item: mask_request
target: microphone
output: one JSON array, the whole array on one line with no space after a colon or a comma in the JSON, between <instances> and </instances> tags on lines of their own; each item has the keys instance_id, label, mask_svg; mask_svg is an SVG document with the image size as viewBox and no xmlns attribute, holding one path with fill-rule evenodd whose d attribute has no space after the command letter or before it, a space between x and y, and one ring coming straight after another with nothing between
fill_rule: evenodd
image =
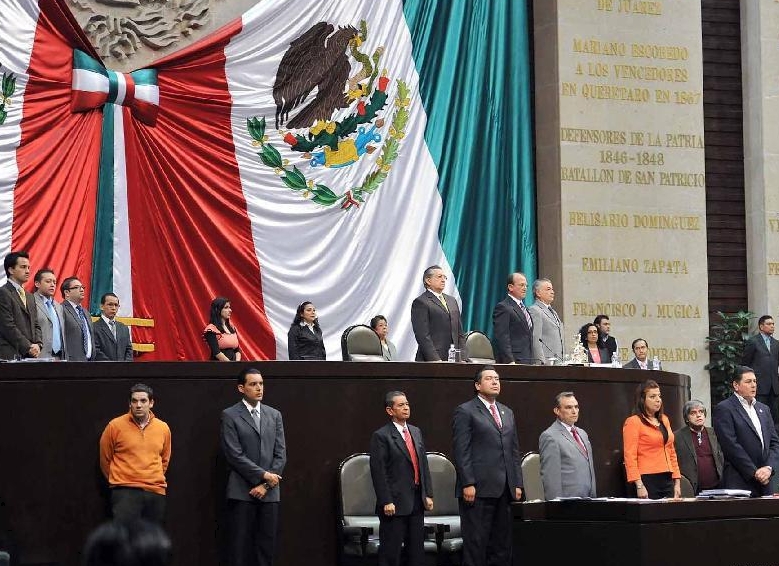
<instances>
[{"instance_id":1,"label":"microphone","mask_svg":"<svg viewBox=\"0 0 779 566\"><path fill-rule=\"evenodd\" d=\"M546 350L550 353L552 358L554 361L553 365L556 364L560 364L563 362L550 347L545 343L541 337L538 338L539 341Z\"/></svg>"}]
</instances>

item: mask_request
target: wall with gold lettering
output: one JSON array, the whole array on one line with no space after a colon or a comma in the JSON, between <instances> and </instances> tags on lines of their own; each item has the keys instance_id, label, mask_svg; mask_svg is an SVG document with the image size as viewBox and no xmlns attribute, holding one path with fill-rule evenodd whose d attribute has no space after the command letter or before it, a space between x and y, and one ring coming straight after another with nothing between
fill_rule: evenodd
<instances>
[{"instance_id":1,"label":"wall with gold lettering","mask_svg":"<svg viewBox=\"0 0 779 566\"><path fill-rule=\"evenodd\" d=\"M774 128L779 114L779 19L779 3L775 0L754 0L741 4L744 126L744 157L749 309L757 315L769 314L777 318L779 305L779 205L779 194L776 189L776 180L779 173L779 141Z\"/></svg>"},{"instance_id":2,"label":"wall with gold lettering","mask_svg":"<svg viewBox=\"0 0 779 566\"><path fill-rule=\"evenodd\" d=\"M665 369L691 375L692 395L709 403L709 376L703 369L708 360L705 338L708 333L707 273L702 78L701 13L700 2L660 0L537 0L535 4L538 201L539 205L539 274L549 276L555 285L557 309L564 314L569 352L574 331L600 313L609 315L625 364L632 356L630 342L639 336L649 341L650 357L657 355Z\"/></svg>"}]
</instances>

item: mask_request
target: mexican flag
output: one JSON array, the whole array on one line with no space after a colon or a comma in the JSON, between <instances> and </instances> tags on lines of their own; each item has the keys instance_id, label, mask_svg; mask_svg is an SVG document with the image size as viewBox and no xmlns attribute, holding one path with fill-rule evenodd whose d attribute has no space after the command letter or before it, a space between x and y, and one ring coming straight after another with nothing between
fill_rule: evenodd
<instances>
[{"instance_id":1,"label":"mexican flag","mask_svg":"<svg viewBox=\"0 0 779 566\"><path fill-rule=\"evenodd\" d=\"M416 347L410 325L410 302L422 291L421 274L428 265L440 264L449 275L449 293L459 295L439 235L443 205L438 186L439 176L424 136L427 120L401 0L333 2L306 0L263 0L242 17L203 40L138 72L125 75L107 71L62 0L5 2L0 25L0 70L3 74L0 137L0 252L23 248L30 252L33 269L52 267L60 280L75 274L86 284L93 314L101 294L111 290L121 297L120 316L130 320L134 341L148 351L141 359L205 359L208 351L202 337L211 300L220 295L230 299L244 359L286 359L287 331L301 301L313 301L324 333L328 359L339 359L342 330L383 313L402 359L412 359Z\"/></svg>"}]
</instances>

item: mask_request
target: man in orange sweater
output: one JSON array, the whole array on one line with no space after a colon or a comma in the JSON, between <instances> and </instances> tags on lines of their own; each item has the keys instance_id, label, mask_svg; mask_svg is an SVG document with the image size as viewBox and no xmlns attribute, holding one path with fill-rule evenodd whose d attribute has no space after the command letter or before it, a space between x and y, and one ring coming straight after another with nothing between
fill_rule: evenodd
<instances>
[{"instance_id":1,"label":"man in orange sweater","mask_svg":"<svg viewBox=\"0 0 779 566\"><path fill-rule=\"evenodd\" d=\"M171 453L171 434L168 425L153 414L154 399L152 387L138 383L130 389L129 412L113 419L106 426L100 440L100 465L111 489L111 506L114 519L127 521L141 518L161 524L165 513L166 475Z\"/></svg>"}]
</instances>

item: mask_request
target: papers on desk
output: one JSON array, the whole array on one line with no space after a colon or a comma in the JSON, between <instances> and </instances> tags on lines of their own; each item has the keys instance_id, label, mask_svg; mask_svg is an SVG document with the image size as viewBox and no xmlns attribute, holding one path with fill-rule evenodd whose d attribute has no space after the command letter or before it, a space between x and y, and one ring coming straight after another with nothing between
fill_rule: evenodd
<instances>
[{"instance_id":1,"label":"papers on desk","mask_svg":"<svg viewBox=\"0 0 779 566\"><path fill-rule=\"evenodd\" d=\"M747 498L751 496L751 492L749 490L735 489L710 489L701 491L696 497L700 499L719 499L728 498L745 497Z\"/></svg>"}]
</instances>

